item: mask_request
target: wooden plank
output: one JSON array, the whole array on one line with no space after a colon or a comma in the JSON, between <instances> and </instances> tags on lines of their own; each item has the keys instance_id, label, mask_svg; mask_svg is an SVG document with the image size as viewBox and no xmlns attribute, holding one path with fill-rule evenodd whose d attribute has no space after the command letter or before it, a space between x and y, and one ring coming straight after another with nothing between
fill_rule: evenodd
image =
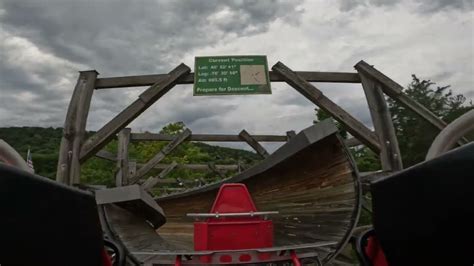
<instances>
[{"instance_id":1,"label":"wooden plank","mask_svg":"<svg viewBox=\"0 0 474 266\"><path fill-rule=\"evenodd\" d=\"M384 171L399 171L403 169L400 150L399 149L398 142L391 116L380 84L368 78L365 73L359 73L368 104L374 127L380 143L381 148L380 155L381 164Z\"/></svg>"},{"instance_id":2,"label":"wooden plank","mask_svg":"<svg viewBox=\"0 0 474 266\"><path fill-rule=\"evenodd\" d=\"M190 68L184 64L181 64L171 71L167 77L154 84L140 95L139 98L130 105L100 129L84 143L81 152L80 161L82 162L97 152L111 140L119 131L125 127L150 106L170 90L176 84L178 79L184 75L188 74L190 72Z\"/></svg>"},{"instance_id":3,"label":"wooden plank","mask_svg":"<svg viewBox=\"0 0 474 266\"><path fill-rule=\"evenodd\" d=\"M115 77L101 78L97 80L96 89L102 89L128 87L149 86L159 81L168 77L168 74L155 74L153 75L141 75L135 76ZM296 73L309 82L320 82L353 83L361 83L357 73L343 72L326 72L304 71L299 71ZM194 84L194 73L189 73L178 80L178 84ZM269 73L270 80L274 82L280 82L284 81L283 77L271 71Z\"/></svg>"},{"instance_id":4,"label":"wooden plank","mask_svg":"<svg viewBox=\"0 0 474 266\"><path fill-rule=\"evenodd\" d=\"M130 138L131 128L124 128L119 132L118 137L117 165L118 171L116 175L116 186L122 186L127 184L129 176L129 158L128 153L129 153L128 149Z\"/></svg>"},{"instance_id":5,"label":"wooden plank","mask_svg":"<svg viewBox=\"0 0 474 266\"><path fill-rule=\"evenodd\" d=\"M79 183L80 173L80 155L81 147L85 137L85 129L90 106L91 99L93 93L98 72L94 70L88 71L81 71L68 109L61 144L58 161L57 174L56 178L59 182L70 185Z\"/></svg>"},{"instance_id":6,"label":"wooden plank","mask_svg":"<svg viewBox=\"0 0 474 266\"><path fill-rule=\"evenodd\" d=\"M165 177L174 169L175 169L178 164L177 163L173 161L168 167L161 171L158 176L154 177L149 177L141 186L144 190L148 190L152 188L157 184L159 180L164 178Z\"/></svg>"},{"instance_id":7,"label":"wooden plank","mask_svg":"<svg viewBox=\"0 0 474 266\"><path fill-rule=\"evenodd\" d=\"M364 73L370 78L382 84L381 89L389 96L405 107L411 110L421 117L423 118L439 129L443 129L446 125L444 121L438 117L421 104L407 96L407 95L403 93L403 87L364 61L361 61L355 65L355 67L359 73Z\"/></svg>"},{"instance_id":8,"label":"wooden plank","mask_svg":"<svg viewBox=\"0 0 474 266\"><path fill-rule=\"evenodd\" d=\"M218 134L193 134L186 140L189 141L218 142L240 142L244 141L238 135ZM173 139L173 135L164 134L148 133L132 133L131 138L132 141L170 141ZM281 135L252 135L253 138L260 142L287 142L287 136Z\"/></svg>"},{"instance_id":9,"label":"wooden plank","mask_svg":"<svg viewBox=\"0 0 474 266\"><path fill-rule=\"evenodd\" d=\"M98 158L110 161L116 162L117 160L117 156L114 154L108 151L104 150L100 150L94 155Z\"/></svg>"},{"instance_id":10,"label":"wooden plank","mask_svg":"<svg viewBox=\"0 0 474 266\"><path fill-rule=\"evenodd\" d=\"M130 179L130 183L136 183L139 179L145 175L151 170L153 169L155 165L156 165L165 158L166 155L168 154L175 148L191 135L191 131L189 129L185 129L183 132L178 135L159 152L143 166L137 170L136 174Z\"/></svg>"},{"instance_id":11,"label":"wooden plank","mask_svg":"<svg viewBox=\"0 0 474 266\"><path fill-rule=\"evenodd\" d=\"M208 162L208 166L211 171L216 174L222 179L223 178L225 178L225 175L220 172L216 167L216 166L214 162L210 162L209 164Z\"/></svg>"},{"instance_id":12,"label":"wooden plank","mask_svg":"<svg viewBox=\"0 0 474 266\"><path fill-rule=\"evenodd\" d=\"M269 156L269 154L262 145L249 134L246 130L242 130L239 134L239 137L246 142L263 158L265 158Z\"/></svg>"},{"instance_id":13,"label":"wooden plank","mask_svg":"<svg viewBox=\"0 0 474 266\"><path fill-rule=\"evenodd\" d=\"M313 85L304 80L289 68L282 63L280 61L272 67L275 72L280 74L287 82L290 85L315 104L333 116L337 120L354 136L362 141L366 145L377 153L380 151L380 145L375 134L352 116L328 98L318 89Z\"/></svg>"}]
</instances>

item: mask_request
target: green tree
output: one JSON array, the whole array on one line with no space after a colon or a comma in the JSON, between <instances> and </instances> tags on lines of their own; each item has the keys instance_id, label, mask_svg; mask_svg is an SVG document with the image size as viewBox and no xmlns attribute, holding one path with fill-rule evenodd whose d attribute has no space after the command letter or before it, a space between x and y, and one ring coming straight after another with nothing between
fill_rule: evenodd
<instances>
[{"instance_id":1,"label":"green tree","mask_svg":"<svg viewBox=\"0 0 474 266\"><path fill-rule=\"evenodd\" d=\"M317 108L315 109L316 113L316 118L313 122L313 123L317 123L324 120L329 119L331 119L335 124L339 131L339 135L340 134L342 138L347 139L348 135L347 131L344 128L342 124L337 121L328 113L322 109L321 108Z\"/></svg>"},{"instance_id":2,"label":"green tree","mask_svg":"<svg viewBox=\"0 0 474 266\"><path fill-rule=\"evenodd\" d=\"M180 121L179 122L171 123L170 123L164 127L162 129L160 132L162 134L177 135L181 133L185 130L186 126L185 126L184 122Z\"/></svg>"},{"instance_id":3,"label":"green tree","mask_svg":"<svg viewBox=\"0 0 474 266\"><path fill-rule=\"evenodd\" d=\"M404 166L407 167L417 163L423 161L432 142L439 132L434 126L411 111L389 98L388 102L398 140ZM461 94L454 95L449 86L438 86L433 82L429 80L422 80L412 74L413 79L406 89L404 89L404 93L424 106L436 115L448 123L455 119L466 112L474 108L472 100L466 104L466 98Z\"/></svg>"}]
</instances>

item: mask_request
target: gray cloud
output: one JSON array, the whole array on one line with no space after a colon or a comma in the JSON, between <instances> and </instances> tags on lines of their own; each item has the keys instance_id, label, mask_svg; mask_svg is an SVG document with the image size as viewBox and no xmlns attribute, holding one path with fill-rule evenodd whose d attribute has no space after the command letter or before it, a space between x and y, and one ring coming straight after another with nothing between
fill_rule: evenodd
<instances>
[{"instance_id":1,"label":"gray cloud","mask_svg":"<svg viewBox=\"0 0 474 266\"><path fill-rule=\"evenodd\" d=\"M7 0L0 3L0 38L5 40L0 46L0 87L2 96L0 110L6 118L0 121L1 125L51 123L55 126L60 126L77 76L77 71L95 68L104 76L111 76L156 73L166 73L180 62L185 55L200 47L209 47L239 36L250 36L267 31L270 23L277 19L282 19L292 25L298 25L301 12L293 2L284 0L280 1L131 1L123 0L111 2L103 1L19 1ZM96 129L133 100L137 96L125 89L107 93L95 92L89 124L89 128ZM202 111L197 112L190 107L165 111L164 117L192 121L212 113ZM40 113L39 106L48 118L41 120L31 118L27 112ZM31 110L35 103L41 103L35 110ZM28 93L27 97L22 97L20 93ZM25 98L21 104L18 97ZM3 97L12 94L17 97ZM99 118L92 117L99 113ZM55 120L59 113L60 118Z\"/></svg>"},{"instance_id":2,"label":"gray cloud","mask_svg":"<svg viewBox=\"0 0 474 266\"><path fill-rule=\"evenodd\" d=\"M432 13L437 12L443 10L451 9L466 10L471 10L474 8L472 0L413 0L416 5L415 11L423 13ZM341 11L350 11L358 7L371 7L369 6L382 7L380 6L390 7L395 5L403 1L399 0L352 0L350 1L344 0L339 1Z\"/></svg>"},{"instance_id":3,"label":"gray cloud","mask_svg":"<svg viewBox=\"0 0 474 266\"><path fill-rule=\"evenodd\" d=\"M341 7L334 1L307 1L301 4L290 1L139 1L132 2L123 0L111 3L103 1L0 0L0 80L0 126L20 125L61 126L79 71L94 68L100 72L100 77L157 73L166 73L183 61L192 66L194 55L251 54L267 54L270 65L280 60L295 70L336 71L354 71L353 66L362 58L402 85L408 84L413 73L441 84L451 84L455 93L464 93L468 99L473 97L472 40L472 14L461 10L473 10L463 2L451 4L446 1L423 2L416 0L380 1L345 1L346 5ZM298 131L310 125L314 118L314 105L293 89L283 83L272 83L273 95L218 97L193 97L191 86L177 86L130 125L136 131L157 131L169 122L182 121L196 133L237 133L244 128L253 134L283 134L288 130ZM96 130L134 100L146 88L123 88L95 91L87 129ZM325 95L370 127L370 116L360 84L341 84L315 83ZM428 17L425 12L434 12Z\"/></svg>"}]
</instances>

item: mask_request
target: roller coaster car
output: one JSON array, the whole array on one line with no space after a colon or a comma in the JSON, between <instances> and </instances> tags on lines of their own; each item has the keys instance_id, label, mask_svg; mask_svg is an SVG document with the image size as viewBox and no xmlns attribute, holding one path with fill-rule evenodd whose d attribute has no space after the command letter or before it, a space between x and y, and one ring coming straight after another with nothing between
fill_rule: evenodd
<instances>
[{"instance_id":1,"label":"roller coaster car","mask_svg":"<svg viewBox=\"0 0 474 266\"><path fill-rule=\"evenodd\" d=\"M361 265L365 266L398 265L474 265L473 249L474 243L474 143L470 143L431 160L419 164L379 180L371 184L372 203L374 215L373 222L375 230L371 230L361 236L356 243L356 249L359 254ZM378 244L382 248L384 255L382 255Z\"/></svg>"},{"instance_id":2,"label":"roller coaster car","mask_svg":"<svg viewBox=\"0 0 474 266\"><path fill-rule=\"evenodd\" d=\"M72 187L65 186L40 176L0 163L0 265L64 265L79 266L110 265L110 261L105 251L103 237L95 199L92 194Z\"/></svg>"}]
</instances>

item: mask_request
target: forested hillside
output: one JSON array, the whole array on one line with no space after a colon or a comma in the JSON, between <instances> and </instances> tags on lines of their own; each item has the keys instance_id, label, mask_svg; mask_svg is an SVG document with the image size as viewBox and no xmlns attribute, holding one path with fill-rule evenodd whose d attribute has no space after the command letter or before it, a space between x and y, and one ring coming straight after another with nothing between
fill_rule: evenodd
<instances>
[{"instance_id":1,"label":"forested hillside","mask_svg":"<svg viewBox=\"0 0 474 266\"><path fill-rule=\"evenodd\" d=\"M24 158L30 148L36 173L43 176L54 179L56 170L59 146L62 134L62 128L18 127L10 127L6 128L0 128L0 139L4 140L17 150ZM174 161L181 164L206 164L212 162L219 164L240 164L248 166L259 160L259 156L252 152L244 150L215 146L197 142L186 142L181 145L164 159L162 163L170 163ZM96 184L103 184L112 185L115 171L115 163L97 158L92 158L85 163L82 172L82 179L85 183ZM155 141L151 142L130 143L130 158L136 160L138 164L144 163L165 146L168 142ZM167 177L172 178L196 180L196 179L209 182L217 178L217 174L210 171L195 171L187 169L176 169ZM179 123L175 123L163 128L162 133L174 134L178 133L182 128ZM116 153L117 146L116 141L113 141L104 149L113 153ZM168 128L174 125L178 125L178 129L174 132ZM227 175L234 173L230 171L222 174Z\"/></svg>"}]
</instances>

